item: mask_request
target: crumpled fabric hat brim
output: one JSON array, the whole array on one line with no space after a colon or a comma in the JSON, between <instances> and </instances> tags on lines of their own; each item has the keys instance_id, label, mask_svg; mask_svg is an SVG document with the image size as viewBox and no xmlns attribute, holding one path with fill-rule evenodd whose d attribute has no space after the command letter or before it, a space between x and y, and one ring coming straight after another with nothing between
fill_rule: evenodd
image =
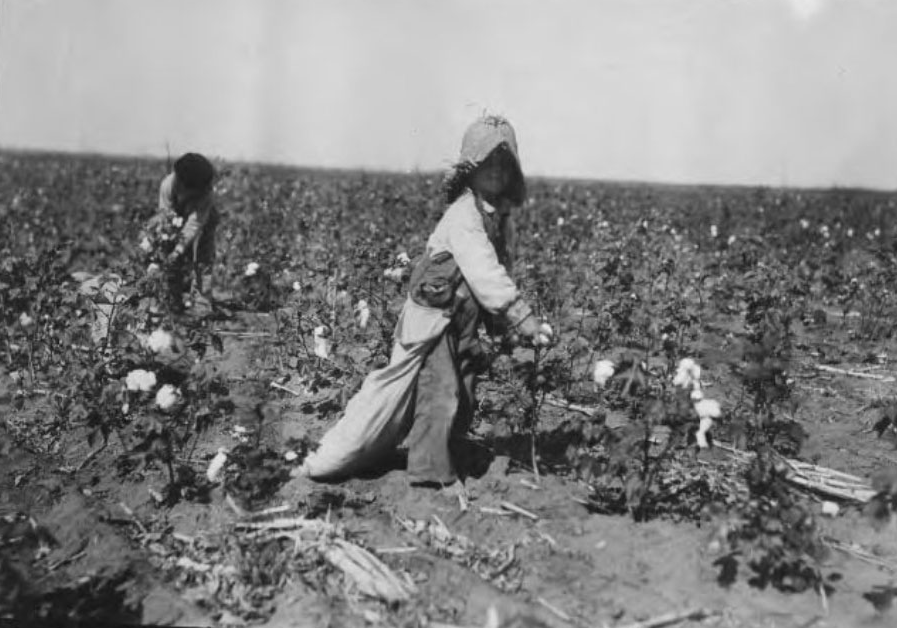
<instances>
[{"instance_id":1,"label":"crumpled fabric hat brim","mask_svg":"<svg viewBox=\"0 0 897 628\"><path fill-rule=\"evenodd\" d=\"M488 157L491 152L501 145L505 145L514 158L519 170L520 164L516 136L512 126L507 120L498 116L487 116L476 121L467 129L463 137L459 162L474 165L478 165Z\"/></svg>"}]
</instances>

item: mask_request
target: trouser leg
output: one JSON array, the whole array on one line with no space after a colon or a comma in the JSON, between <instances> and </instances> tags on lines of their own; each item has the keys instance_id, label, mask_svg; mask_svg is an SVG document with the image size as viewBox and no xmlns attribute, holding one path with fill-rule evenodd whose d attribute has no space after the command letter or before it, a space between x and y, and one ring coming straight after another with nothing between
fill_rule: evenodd
<instances>
[{"instance_id":1,"label":"trouser leg","mask_svg":"<svg viewBox=\"0 0 897 628\"><path fill-rule=\"evenodd\" d=\"M183 297L185 292L189 287L189 276L190 270L188 265L183 260L179 260L167 266L165 271L166 277L167 299L170 309L174 312L180 312L184 310Z\"/></svg>"}]
</instances>

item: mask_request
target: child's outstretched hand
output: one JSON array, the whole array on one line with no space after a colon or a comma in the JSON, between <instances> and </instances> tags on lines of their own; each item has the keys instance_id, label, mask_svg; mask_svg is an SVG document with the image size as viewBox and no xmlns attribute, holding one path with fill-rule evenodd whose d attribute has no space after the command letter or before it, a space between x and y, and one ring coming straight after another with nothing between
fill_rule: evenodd
<instances>
[{"instance_id":1,"label":"child's outstretched hand","mask_svg":"<svg viewBox=\"0 0 897 628\"><path fill-rule=\"evenodd\" d=\"M534 346L550 346L554 341L554 336L553 331L550 325L531 315L522 321L518 328L519 333L524 336L529 338Z\"/></svg>"},{"instance_id":2,"label":"child's outstretched hand","mask_svg":"<svg viewBox=\"0 0 897 628\"><path fill-rule=\"evenodd\" d=\"M174 264L178 260L182 253L176 249L168 254L165 260L166 264L170 265Z\"/></svg>"}]
</instances>

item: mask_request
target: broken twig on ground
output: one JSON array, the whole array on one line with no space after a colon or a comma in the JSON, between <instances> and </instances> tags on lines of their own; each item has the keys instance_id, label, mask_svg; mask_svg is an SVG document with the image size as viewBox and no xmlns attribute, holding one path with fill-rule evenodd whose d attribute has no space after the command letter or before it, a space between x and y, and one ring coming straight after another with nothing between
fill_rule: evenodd
<instances>
[{"instance_id":1,"label":"broken twig on ground","mask_svg":"<svg viewBox=\"0 0 897 628\"><path fill-rule=\"evenodd\" d=\"M570 622L572 621L572 617L561 610L540 596L538 599L537 597L537 602L551 613L565 621Z\"/></svg>"},{"instance_id":2,"label":"broken twig on ground","mask_svg":"<svg viewBox=\"0 0 897 628\"><path fill-rule=\"evenodd\" d=\"M303 393L299 392L275 382L271 382L270 387L289 393L295 396L299 397L303 396Z\"/></svg>"},{"instance_id":3,"label":"broken twig on ground","mask_svg":"<svg viewBox=\"0 0 897 628\"><path fill-rule=\"evenodd\" d=\"M507 501L503 501L499 503L501 507L535 521L539 520L539 516L512 503Z\"/></svg>"},{"instance_id":4,"label":"broken twig on ground","mask_svg":"<svg viewBox=\"0 0 897 628\"><path fill-rule=\"evenodd\" d=\"M666 613L649 619L628 624L619 628L659 628L686 621L697 621L720 615L719 611L708 611L704 609L694 609L686 611Z\"/></svg>"},{"instance_id":5,"label":"broken twig on ground","mask_svg":"<svg viewBox=\"0 0 897 628\"><path fill-rule=\"evenodd\" d=\"M845 375L858 378L870 379L882 382L893 382L897 381L893 376L886 376L844 369L818 364L814 366L818 370L831 373Z\"/></svg>"}]
</instances>

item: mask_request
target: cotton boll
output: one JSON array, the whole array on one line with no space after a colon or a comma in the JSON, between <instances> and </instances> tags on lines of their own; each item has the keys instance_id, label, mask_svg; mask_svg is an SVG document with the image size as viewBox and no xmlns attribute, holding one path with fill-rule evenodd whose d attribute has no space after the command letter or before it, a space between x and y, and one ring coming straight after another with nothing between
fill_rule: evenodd
<instances>
[{"instance_id":1,"label":"cotton boll","mask_svg":"<svg viewBox=\"0 0 897 628\"><path fill-rule=\"evenodd\" d=\"M211 461L207 469L206 474L207 479L211 482L216 482L227 461L228 454L225 448L219 448L218 451Z\"/></svg>"},{"instance_id":2,"label":"cotton boll","mask_svg":"<svg viewBox=\"0 0 897 628\"><path fill-rule=\"evenodd\" d=\"M711 225L710 230L710 234L712 238L714 238L718 237L718 229L716 225Z\"/></svg>"},{"instance_id":3,"label":"cotton boll","mask_svg":"<svg viewBox=\"0 0 897 628\"><path fill-rule=\"evenodd\" d=\"M149 253L152 249L152 245L148 238L144 237L140 243L139 247L143 252Z\"/></svg>"},{"instance_id":4,"label":"cotton boll","mask_svg":"<svg viewBox=\"0 0 897 628\"><path fill-rule=\"evenodd\" d=\"M698 388L699 389L694 389L690 394L690 396L691 400L697 402L702 400L703 398L703 392Z\"/></svg>"},{"instance_id":5,"label":"cotton boll","mask_svg":"<svg viewBox=\"0 0 897 628\"><path fill-rule=\"evenodd\" d=\"M258 272L259 268L259 264L256 262L251 262L247 264L244 272L244 276L248 277L252 277Z\"/></svg>"},{"instance_id":6,"label":"cotton boll","mask_svg":"<svg viewBox=\"0 0 897 628\"><path fill-rule=\"evenodd\" d=\"M547 323L542 322L540 326L539 331L535 340L536 344L542 346L548 346L552 344L553 338L553 328Z\"/></svg>"},{"instance_id":7,"label":"cotton boll","mask_svg":"<svg viewBox=\"0 0 897 628\"><path fill-rule=\"evenodd\" d=\"M615 364L609 360L601 360L596 363L593 369L593 380L599 387L604 387L609 379L615 374Z\"/></svg>"},{"instance_id":8,"label":"cotton boll","mask_svg":"<svg viewBox=\"0 0 897 628\"><path fill-rule=\"evenodd\" d=\"M708 418L712 419L719 418L722 414L720 405L717 401L710 399L703 399L694 404L695 411L701 419Z\"/></svg>"},{"instance_id":9,"label":"cotton boll","mask_svg":"<svg viewBox=\"0 0 897 628\"><path fill-rule=\"evenodd\" d=\"M332 342L330 338L330 331L328 327L324 325L314 328L313 338L315 355L323 359L329 358L332 346Z\"/></svg>"},{"instance_id":10,"label":"cotton boll","mask_svg":"<svg viewBox=\"0 0 897 628\"><path fill-rule=\"evenodd\" d=\"M708 448L709 444L707 440L707 434L715 422L710 418L701 418L699 424L699 428L696 434L696 439L698 447L702 449Z\"/></svg>"},{"instance_id":11,"label":"cotton boll","mask_svg":"<svg viewBox=\"0 0 897 628\"><path fill-rule=\"evenodd\" d=\"M371 313L366 300L360 300L356 306L356 321L360 329L364 330L368 325Z\"/></svg>"},{"instance_id":12,"label":"cotton boll","mask_svg":"<svg viewBox=\"0 0 897 628\"><path fill-rule=\"evenodd\" d=\"M389 268L384 271L384 277L396 283L402 283L403 269L399 267Z\"/></svg>"},{"instance_id":13,"label":"cotton boll","mask_svg":"<svg viewBox=\"0 0 897 628\"><path fill-rule=\"evenodd\" d=\"M299 281L294 281L292 285L292 290L295 292L300 292L302 288L302 287Z\"/></svg>"},{"instance_id":14,"label":"cotton boll","mask_svg":"<svg viewBox=\"0 0 897 628\"><path fill-rule=\"evenodd\" d=\"M673 385L682 388L693 388L700 389L701 368L692 358L684 358L679 362L675 376L673 380Z\"/></svg>"},{"instance_id":15,"label":"cotton boll","mask_svg":"<svg viewBox=\"0 0 897 628\"><path fill-rule=\"evenodd\" d=\"M159 265L156 263L150 263L147 267L146 272L147 276L153 276L157 274L161 270Z\"/></svg>"},{"instance_id":16,"label":"cotton boll","mask_svg":"<svg viewBox=\"0 0 897 628\"><path fill-rule=\"evenodd\" d=\"M158 353L171 350L173 345L173 339L170 333L162 329L157 329L148 336L145 342L145 346L154 353Z\"/></svg>"},{"instance_id":17,"label":"cotton boll","mask_svg":"<svg viewBox=\"0 0 897 628\"><path fill-rule=\"evenodd\" d=\"M19 324L23 327L29 327L34 323L33 318L29 316L26 312L22 312L19 317Z\"/></svg>"},{"instance_id":18,"label":"cotton boll","mask_svg":"<svg viewBox=\"0 0 897 628\"><path fill-rule=\"evenodd\" d=\"M170 384L164 384L157 393L155 400L157 405L161 410L166 411L170 410L175 407L179 403L181 396L179 390L174 386Z\"/></svg>"},{"instance_id":19,"label":"cotton boll","mask_svg":"<svg viewBox=\"0 0 897 628\"><path fill-rule=\"evenodd\" d=\"M291 450L284 453L284 459L288 462L293 462L298 459L298 454L294 451Z\"/></svg>"},{"instance_id":20,"label":"cotton boll","mask_svg":"<svg viewBox=\"0 0 897 628\"><path fill-rule=\"evenodd\" d=\"M172 219L172 223L175 227L180 228L184 223L184 218L180 216L176 216Z\"/></svg>"},{"instance_id":21,"label":"cotton boll","mask_svg":"<svg viewBox=\"0 0 897 628\"><path fill-rule=\"evenodd\" d=\"M137 369L128 373L126 377L126 386L129 391L133 391L150 392L156 385L156 375L152 372L141 369Z\"/></svg>"},{"instance_id":22,"label":"cotton boll","mask_svg":"<svg viewBox=\"0 0 897 628\"><path fill-rule=\"evenodd\" d=\"M409 265L411 261L410 258L406 252L401 252L403 253L398 254L396 258L397 263L401 266L405 266Z\"/></svg>"}]
</instances>

